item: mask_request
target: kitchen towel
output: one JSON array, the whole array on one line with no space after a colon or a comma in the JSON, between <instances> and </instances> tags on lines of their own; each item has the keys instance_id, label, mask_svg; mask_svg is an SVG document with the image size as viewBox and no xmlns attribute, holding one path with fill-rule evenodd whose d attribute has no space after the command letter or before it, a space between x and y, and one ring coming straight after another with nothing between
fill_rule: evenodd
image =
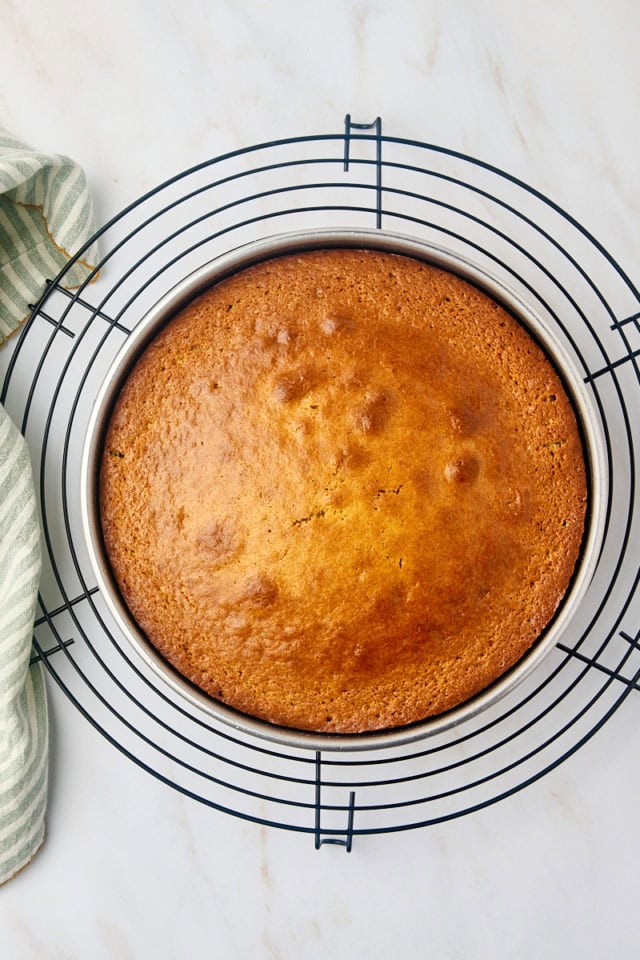
<instances>
[{"instance_id":1,"label":"kitchen towel","mask_svg":"<svg viewBox=\"0 0 640 960\"><path fill-rule=\"evenodd\" d=\"M48 740L46 696L42 663L29 666L33 625L40 569L40 533L29 458L24 439L5 412L1 410L0 439L0 883L9 879L31 859L43 841L47 786Z\"/></svg>"},{"instance_id":2,"label":"kitchen towel","mask_svg":"<svg viewBox=\"0 0 640 960\"><path fill-rule=\"evenodd\" d=\"M5 411L0 406L0 884L10 879L33 858L44 838L48 761L48 725L43 663L30 663L41 559L39 520L27 444ZM68 158L34 151L0 128L0 345L18 328L46 287L46 278L55 278L73 254L86 244L94 232L92 203L83 171ZM96 251L92 244L85 257L74 263L64 277L64 286L74 287L88 278Z\"/></svg>"},{"instance_id":3,"label":"kitchen towel","mask_svg":"<svg viewBox=\"0 0 640 960\"><path fill-rule=\"evenodd\" d=\"M0 128L0 345L29 314L29 303L35 303L45 288L45 279L55 278L71 257L87 243L94 233L92 202L83 170L69 158L35 151ZM72 265L64 276L64 285L71 288L84 283L96 258L95 246L91 245L81 258Z\"/></svg>"}]
</instances>

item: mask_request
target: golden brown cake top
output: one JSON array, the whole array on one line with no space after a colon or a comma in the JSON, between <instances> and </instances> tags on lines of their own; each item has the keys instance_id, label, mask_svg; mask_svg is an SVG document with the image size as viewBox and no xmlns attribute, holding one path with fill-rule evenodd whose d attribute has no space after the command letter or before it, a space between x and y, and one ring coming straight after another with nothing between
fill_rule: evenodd
<instances>
[{"instance_id":1,"label":"golden brown cake top","mask_svg":"<svg viewBox=\"0 0 640 960\"><path fill-rule=\"evenodd\" d=\"M107 435L100 482L104 539L118 583L134 618L166 659L207 693L249 714L283 725L319 731L356 732L406 724L452 708L493 682L526 652L549 621L565 591L579 553L586 503L585 468L574 415L558 375L525 330L493 300L460 278L411 258L372 251L341 249L288 255L252 267L215 286L175 317L144 352L122 390Z\"/></svg>"}]
</instances>

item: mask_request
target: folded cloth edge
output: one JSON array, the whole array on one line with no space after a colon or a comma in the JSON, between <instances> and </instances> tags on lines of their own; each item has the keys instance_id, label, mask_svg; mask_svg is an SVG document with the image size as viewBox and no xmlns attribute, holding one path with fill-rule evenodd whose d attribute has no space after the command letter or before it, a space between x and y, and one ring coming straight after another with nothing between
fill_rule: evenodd
<instances>
[{"instance_id":1,"label":"folded cloth edge","mask_svg":"<svg viewBox=\"0 0 640 960\"><path fill-rule=\"evenodd\" d=\"M97 243L91 241L95 231L92 201L84 170L69 157L59 154L49 155L31 148L0 126L0 346L24 325L31 312L31 305L37 301L45 290L45 279L56 279L71 260L73 266L61 283L71 290L97 278ZM43 265L43 257L37 254L30 263L31 252L42 248L45 242L47 267ZM12 265L17 262L27 267L17 274Z\"/></svg>"},{"instance_id":2,"label":"folded cloth edge","mask_svg":"<svg viewBox=\"0 0 640 960\"><path fill-rule=\"evenodd\" d=\"M48 722L45 680L42 662L30 664L33 628L41 566L41 535L30 461L26 441L0 406L0 775L0 884L6 882L34 858L44 839L48 772Z\"/></svg>"}]
</instances>

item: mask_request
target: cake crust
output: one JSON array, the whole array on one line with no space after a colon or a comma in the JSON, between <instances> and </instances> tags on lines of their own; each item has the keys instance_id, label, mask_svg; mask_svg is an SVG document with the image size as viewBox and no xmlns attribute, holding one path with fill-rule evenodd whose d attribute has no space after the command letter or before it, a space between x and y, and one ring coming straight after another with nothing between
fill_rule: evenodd
<instances>
[{"instance_id":1,"label":"cake crust","mask_svg":"<svg viewBox=\"0 0 640 960\"><path fill-rule=\"evenodd\" d=\"M271 723L320 732L351 733L396 727L450 710L491 684L522 657L550 621L570 582L583 536L587 491L583 451L571 403L553 366L521 325L491 298L453 274L404 256L367 250L333 249L283 256L246 269L212 287L172 319L147 348L124 384L108 427L100 473L100 511L106 550L120 590L135 620L155 647L179 672L214 698Z\"/></svg>"}]
</instances>

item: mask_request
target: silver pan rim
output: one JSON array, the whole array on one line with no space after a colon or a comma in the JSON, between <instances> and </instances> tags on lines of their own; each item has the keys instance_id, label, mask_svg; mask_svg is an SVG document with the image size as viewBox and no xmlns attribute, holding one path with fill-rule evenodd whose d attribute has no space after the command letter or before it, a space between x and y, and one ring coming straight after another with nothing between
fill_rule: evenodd
<instances>
[{"instance_id":1,"label":"silver pan rim","mask_svg":"<svg viewBox=\"0 0 640 960\"><path fill-rule=\"evenodd\" d=\"M292 748L334 751L376 750L411 743L458 726L489 708L512 691L536 668L565 633L592 580L600 554L604 534L606 495L605 443L594 406L576 366L548 325L515 291L474 262L446 248L397 233L359 229L327 229L280 234L236 247L192 272L165 294L141 319L111 365L99 389L90 414L82 452L80 502L82 524L90 561L104 602L126 640L156 676L187 703L236 732ZM582 436L589 481L589 503L581 553L571 583L554 618L523 658L488 688L448 712L405 726L359 734L324 734L282 727L241 713L207 695L183 677L161 657L136 624L122 598L110 568L102 540L97 494L97 484L104 434L118 393L139 355L170 318L195 297L228 276L261 261L286 254L331 247L369 248L414 257L461 276L502 304L530 332L556 368L573 403Z\"/></svg>"}]
</instances>

